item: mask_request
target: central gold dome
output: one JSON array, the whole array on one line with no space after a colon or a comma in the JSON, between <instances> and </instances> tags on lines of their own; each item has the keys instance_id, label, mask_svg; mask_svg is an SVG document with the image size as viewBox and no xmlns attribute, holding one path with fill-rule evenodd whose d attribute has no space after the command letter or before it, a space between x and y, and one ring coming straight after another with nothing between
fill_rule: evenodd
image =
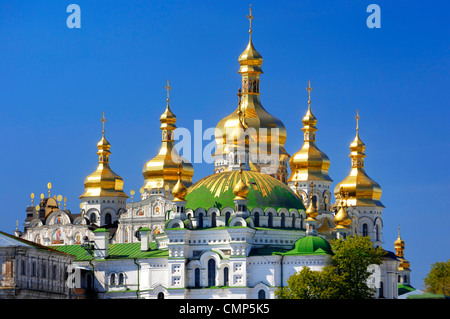
<instances>
[{"instance_id":1,"label":"central gold dome","mask_svg":"<svg viewBox=\"0 0 450 319\"><path fill-rule=\"evenodd\" d=\"M233 138L240 125L239 108L244 120L246 133L249 139L250 166L252 170L263 172L285 182L287 178L287 161L290 155L285 151L286 131L285 125L276 117L270 114L262 105L260 99L260 76L263 72L261 68L263 59L252 43L251 30L248 44L245 50L239 57L239 61L240 67L239 72L242 77L242 99L238 107L230 114L218 122L215 133L215 138L217 147L214 155L217 169L217 162L227 161L227 157L230 153L234 144ZM270 160L279 166L271 167L267 164ZM273 153L277 153L278 156L275 162L273 158Z\"/></svg>"}]
</instances>

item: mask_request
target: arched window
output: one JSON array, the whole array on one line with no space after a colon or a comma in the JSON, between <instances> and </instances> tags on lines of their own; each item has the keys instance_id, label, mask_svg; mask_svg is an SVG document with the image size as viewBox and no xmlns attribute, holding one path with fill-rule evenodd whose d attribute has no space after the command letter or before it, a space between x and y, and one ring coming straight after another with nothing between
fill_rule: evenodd
<instances>
[{"instance_id":1,"label":"arched window","mask_svg":"<svg viewBox=\"0 0 450 319\"><path fill-rule=\"evenodd\" d=\"M164 297L165 297L163 292L160 292L159 294L158 292L157 299L164 299Z\"/></svg>"},{"instance_id":2,"label":"arched window","mask_svg":"<svg viewBox=\"0 0 450 319\"><path fill-rule=\"evenodd\" d=\"M215 286L216 268L216 264L215 259L211 258L208 262L208 287Z\"/></svg>"},{"instance_id":3,"label":"arched window","mask_svg":"<svg viewBox=\"0 0 450 319\"><path fill-rule=\"evenodd\" d=\"M196 227L200 228L203 228L203 215L201 212L198 216L198 226Z\"/></svg>"},{"instance_id":4,"label":"arched window","mask_svg":"<svg viewBox=\"0 0 450 319\"><path fill-rule=\"evenodd\" d=\"M111 225L112 223L112 217L110 213L106 213L105 216L105 225Z\"/></svg>"},{"instance_id":5,"label":"arched window","mask_svg":"<svg viewBox=\"0 0 450 319\"><path fill-rule=\"evenodd\" d=\"M118 277L118 285L124 285L124 274L122 273L120 273Z\"/></svg>"},{"instance_id":6,"label":"arched window","mask_svg":"<svg viewBox=\"0 0 450 319\"><path fill-rule=\"evenodd\" d=\"M294 213L292 216L292 228L295 228L296 217Z\"/></svg>"},{"instance_id":7,"label":"arched window","mask_svg":"<svg viewBox=\"0 0 450 319\"><path fill-rule=\"evenodd\" d=\"M116 284L116 274L114 273L113 272L110 276L110 286L115 286Z\"/></svg>"},{"instance_id":8,"label":"arched window","mask_svg":"<svg viewBox=\"0 0 450 319\"><path fill-rule=\"evenodd\" d=\"M269 212L268 215L268 226L269 228L273 227L273 213Z\"/></svg>"},{"instance_id":9,"label":"arched window","mask_svg":"<svg viewBox=\"0 0 450 319\"><path fill-rule=\"evenodd\" d=\"M216 214L214 211L211 215L211 227L216 227Z\"/></svg>"},{"instance_id":10,"label":"arched window","mask_svg":"<svg viewBox=\"0 0 450 319\"><path fill-rule=\"evenodd\" d=\"M259 213L257 212L255 212L254 217L254 223L255 227L259 227Z\"/></svg>"},{"instance_id":11,"label":"arched window","mask_svg":"<svg viewBox=\"0 0 450 319\"><path fill-rule=\"evenodd\" d=\"M231 216L231 213L229 212L228 211L225 215L225 225L228 226L228 223Z\"/></svg>"},{"instance_id":12,"label":"arched window","mask_svg":"<svg viewBox=\"0 0 450 319\"><path fill-rule=\"evenodd\" d=\"M281 223L280 227L283 228L285 227L285 214L283 213L281 213Z\"/></svg>"},{"instance_id":13,"label":"arched window","mask_svg":"<svg viewBox=\"0 0 450 319\"><path fill-rule=\"evenodd\" d=\"M32 264L32 276L36 276L36 262L33 261Z\"/></svg>"},{"instance_id":14,"label":"arched window","mask_svg":"<svg viewBox=\"0 0 450 319\"><path fill-rule=\"evenodd\" d=\"M375 231L376 241L379 241L379 228L378 223L375 227Z\"/></svg>"},{"instance_id":15,"label":"arched window","mask_svg":"<svg viewBox=\"0 0 450 319\"><path fill-rule=\"evenodd\" d=\"M97 221L97 217L95 213L93 213L90 215L90 219L91 223L96 223Z\"/></svg>"},{"instance_id":16,"label":"arched window","mask_svg":"<svg viewBox=\"0 0 450 319\"><path fill-rule=\"evenodd\" d=\"M264 290L262 289L258 291L258 299L266 299L266 294Z\"/></svg>"},{"instance_id":17,"label":"arched window","mask_svg":"<svg viewBox=\"0 0 450 319\"><path fill-rule=\"evenodd\" d=\"M199 288L200 286L200 268L196 267L198 268L195 268L194 273L194 284L195 288Z\"/></svg>"},{"instance_id":18,"label":"arched window","mask_svg":"<svg viewBox=\"0 0 450 319\"><path fill-rule=\"evenodd\" d=\"M223 270L223 276L224 280L223 284L224 286L228 286L229 284L229 268L227 267L226 266Z\"/></svg>"},{"instance_id":19,"label":"arched window","mask_svg":"<svg viewBox=\"0 0 450 319\"><path fill-rule=\"evenodd\" d=\"M368 226L365 222L362 226L362 234L363 238L364 236L368 236Z\"/></svg>"},{"instance_id":20,"label":"arched window","mask_svg":"<svg viewBox=\"0 0 450 319\"><path fill-rule=\"evenodd\" d=\"M382 281L380 283L379 294L379 298L384 298L384 285Z\"/></svg>"},{"instance_id":21,"label":"arched window","mask_svg":"<svg viewBox=\"0 0 450 319\"><path fill-rule=\"evenodd\" d=\"M312 199L314 207L318 208L317 207L317 196L315 195L313 195Z\"/></svg>"}]
</instances>

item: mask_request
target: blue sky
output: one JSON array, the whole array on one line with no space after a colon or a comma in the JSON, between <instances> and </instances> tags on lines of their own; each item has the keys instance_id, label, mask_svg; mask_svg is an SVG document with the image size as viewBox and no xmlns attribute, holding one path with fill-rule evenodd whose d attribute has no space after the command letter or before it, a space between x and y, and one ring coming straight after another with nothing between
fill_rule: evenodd
<instances>
[{"instance_id":1,"label":"blue sky","mask_svg":"<svg viewBox=\"0 0 450 319\"><path fill-rule=\"evenodd\" d=\"M136 190L143 186L142 166L158 152L160 143L159 116L165 109L166 80L171 79L171 108L178 118L177 125L193 131L194 120L202 120L203 130L213 126L236 108L236 91L240 84L238 57L248 42L248 1L28 1L0 1L0 124L1 173L0 200L4 204L0 218L0 230L12 233L17 219L22 224L31 193L47 193L47 182L53 183L52 193L67 196L69 210L77 213L84 178L96 169L96 144L101 136L101 113L106 112L106 137L112 145L111 166L125 181L125 191ZM399 224L406 244L405 257L411 262L413 286L420 289L431 264L449 259L449 195L450 132L448 124L449 112L449 1L253 1L253 43L264 59L260 90L262 104L268 111L282 120L288 130L286 149L292 156L302 145L301 120L307 109L307 82L312 81L312 109L318 120L317 144L331 159L330 175L335 185L347 176L350 169L349 146L355 135L355 112L360 109L360 135L366 146L366 172L383 187L384 248L392 251ZM68 29L66 7L73 2L81 7L81 29ZM366 6L377 3L381 10L381 29L368 29ZM213 173L212 164L195 163L194 181Z\"/></svg>"}]
</instances>

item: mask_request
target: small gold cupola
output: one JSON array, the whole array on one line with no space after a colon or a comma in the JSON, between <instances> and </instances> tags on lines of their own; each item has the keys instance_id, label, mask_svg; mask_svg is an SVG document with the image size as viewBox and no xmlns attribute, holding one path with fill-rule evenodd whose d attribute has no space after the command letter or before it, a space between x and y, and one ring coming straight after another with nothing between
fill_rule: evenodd
<instances>
[{"instance_id":1,"label":"small gold cupola","mask_svg":"<svg viewBox=\"0 0 450 319\"><path fill-rule=\"evenodd\" d=\"M111 146L105 137L105 127L106 119L103 112L103 116L101 120L103 124L102 137L97 146L97 154L99 158L96 171L86 177L84 184L85 188L84 192L79 198L104 196L109 197L119 197L128 198L128 196L124 193L123 188L124 183L122 178L114 172L112 170L109 165L110 148Z\"/></svg>"},{"instance_id":2,"label":"small gold cupola","mask_svg":"<svg viewBox=\"0 0 450 319\"><path fill-rule=\"evenodd\" d=\"M382 192L380 185L370 178L366 173L364 167L364 158L366 157L365 150L365 145L360 138L359 133L359 114L357 111L356 119L357 123L356 128L356 135L350 146L351 169L350 173L343 181L335 186L334 193L337 198L342 188L348 195L347 202L348 206L369 206L384 207L380 200Z\"/></svg>"},{"instance_id":3,"label":"small gold cupola","mask_svg":"<svg viewBox=\"0 0 450 319\"><path fill-rule=\"evenodd\" d=\"M187 194L187 189L185 185L183 183L181 177L182 173L181 168L181 164L180 162L178 173L178 180L174 187L172 191L172 194L174 198L174 201L185 201L185 198Z\"/></svg>"},{"instance_id":4,"label":"small gold cupola","mask_svg":"<svg viewBox=\"0 0 450 319\"><path fill-rule=\"evenodd\" d=\"M182 164L182 180L186 186L190 186L192 183L192 179L194 172L192 164L180 156L174 146L175 142L174 137L174 132L177 127L175 124L177 120L176 116L171 110L169 104L169 91L171 88L169 85L169 80L166 87L167 91L167 103L165 111L160 117L162 136L161 146L158 154L152 159L145 164L142 171L144 179L144 184L143 188L147 190L158 189L164 189L168 185L170 189L174 187L178 180L178 167L181 162Z\"/></svg>"},{"instance_id":5,"label":"small gold cupola","mask_svg":"<svg viewBox=\"0 0 450 319\"><path fill-rule=\"evenodd\" d=\"M246 200L249 192L249 188L247 184L242 180L242 165L241 168L239 172L239 180L235 185L233 188L233 192L235 196L234 200Z\"/></svg>"},{"instance_id":6,"label":"small gold cupola","mask_svg":"<svg viewBox=\"0 0 450 319\"><path fill-rule=\"evenodd\" d=\"M328 172L330 165L330 161L327 155L320 150L316 145L316 140L315 135L317 130L316 126L317 120L313 114L311 108L311 92L312 90L310 80L307 88L309 96L308 105L308 110L302 120L303 126L302 130L304 133L304 142L302 148L291 157L289 161L291 172L288 182L320 181L325 181L332 182Z\"/></svg>"},{"instance_id":7,"label":"small gold cupola","mask_svg":"<svg viewBox=\"0 0 450 319\"><path fill-rule=\"evenodd\" d=\"M396 252L396 256L399 258L400 262L399 268L398 268L400 271L405 270L409 270L410 268L410 262L405 259L404 257L405 243L400 234L400 227L399 225L398 232L398 237L396 241L394 243L394 247Z\"/></svg>"},{"instance_id":8,"label":"small gold cupola","mask_svg":"<svg viewBox=\"0 0 450 319\"><path fill-rule=\"evenodd\" d=\"M341 189L339 198L340 200L340 208L334 217L335 229L349 229L352 223L352 220L348 213L347 209L348 207L346 203L348 198L348 194L344 193L343 189Z\"/></svg>"}]
</instances>

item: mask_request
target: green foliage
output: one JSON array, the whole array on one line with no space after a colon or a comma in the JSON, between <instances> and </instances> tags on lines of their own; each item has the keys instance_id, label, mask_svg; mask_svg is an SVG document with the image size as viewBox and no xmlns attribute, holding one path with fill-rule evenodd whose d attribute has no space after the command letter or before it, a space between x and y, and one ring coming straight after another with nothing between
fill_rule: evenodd
<instances>
[{"instance_id":1,"label":"green foliage","mask_svg":"<svg viewBox=\"0 0 450 319\"><path fill-rule=\"evenodd\" d=\"M332 241L333 254L331 265L323 267L321 271L312 271L307 267L303 267L303 269L292 276L288 280L288 286L276 290L275 294L278 299L368 299L373 298L373 291L367 284L367 280L371 274L367 269L369 265L377 264L378 265L382 263L382 258L385 254L381 247L374 249L368 237L355 236L357 237L348 237L345 241L341 239Z\"/></svg>"},{"instance_id":2,"label":"green foliage","mask_svg":"<svg viewBox=\"0 0 450 319\"><path fill-rule=\"evenodd\" d=\"M443 294L449 297L450 293L450 259L445 262L437 262L433 264L430 271L424 279L425 287L426 292L437 294Z\"/></svg>"}]
</instances>

